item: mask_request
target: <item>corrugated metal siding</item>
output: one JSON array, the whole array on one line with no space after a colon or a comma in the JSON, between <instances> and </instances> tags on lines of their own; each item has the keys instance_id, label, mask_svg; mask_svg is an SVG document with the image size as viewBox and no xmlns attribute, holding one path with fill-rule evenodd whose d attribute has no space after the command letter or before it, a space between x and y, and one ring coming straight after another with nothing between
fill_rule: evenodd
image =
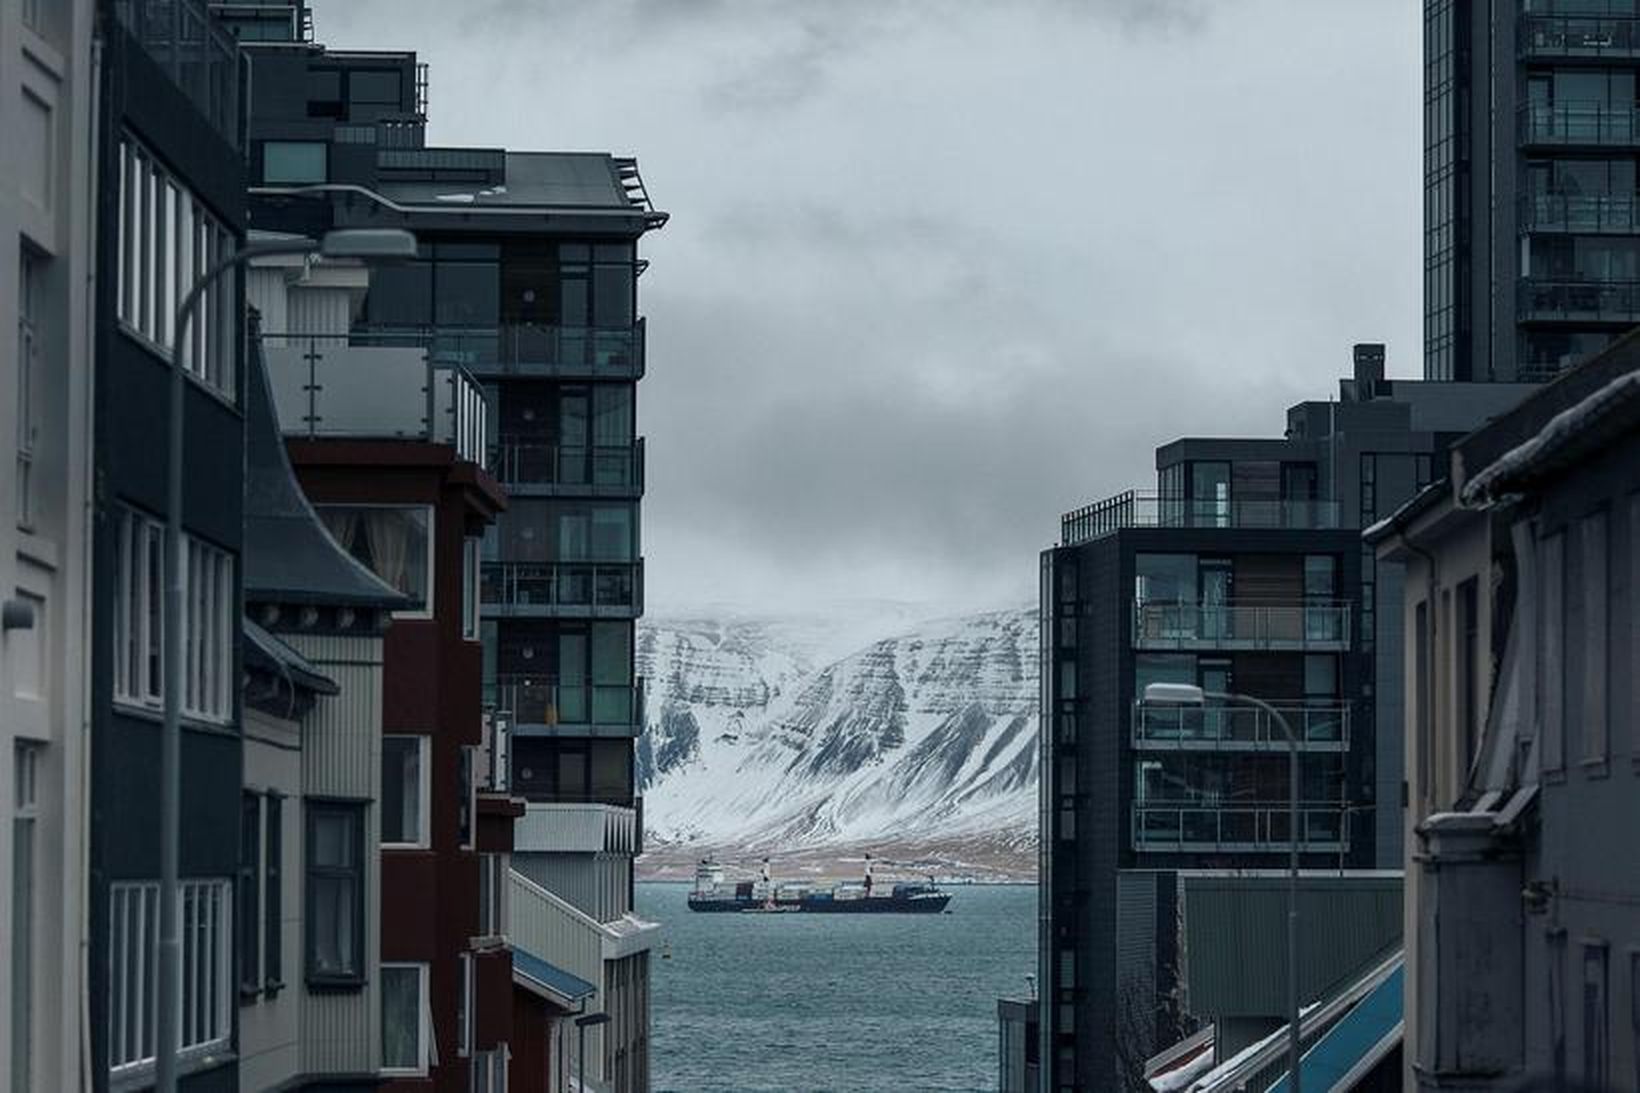
<instances>
[{"instance_id":1,"label":"corrugated metal siding","mask_svg":"<svg viewBox=\"0 0 1640 1093\"><path fill-rule=\"evenodd\" d=\"M336 288L300 288L289 292L288 333L344 335L351 328L352 306L349 290Z\"/></svg>"},{"instance_id":2,"label":"corrugated metal siding","mask_svg":"<svg viewBox=\"0 0 1640 1093\"><path fill-rule=\"evenodd\" d=\"M378 800L380 793L381 753L382 638L352 637L280 634L283 639L339 685L340 695L319 698L303 729L303 795ZM373 803L366 811L364 842L366 849L364 940L366 987L359 991L305 992L301 1024L304 1070L311 1074L351 1074L379 1069L380 1015L378 990L380 901L379 812ZM301 962L305 955L299 952L292 959Z\"/></svg>"},{"instance_id":3,"label":"corrugated metal siding","mask_svg":"<svg viewBox=\"0 0 1640 1093\"><path fill-rule=\"evenodd\" d=\"M1157 874L1149 872L1123 872L1117 875L1116 947L1117 1031L1120 1047L1139 1052L1144 1058L1153 1054L1161 1047L1155 1041ZM1137 1036L1139 1044L1130 1043Z\"/></svg>"},{"instance_id":4,"label":"corrugated metal siding","mask_svg":"<svg viewBox=\"0 0 1640 1093\"><path fill-rule=\"evenodd\" d=\"M253 267L246 273L246 286L247 304L259 311L261 330L280 334L288 330L287 293L284 269Z\"/></svg>"},{"instance_id":5,"label":"corrugated metal siding","mask_svg":"<svg viewBox=\"0 0 1640 1093\"><path fill-rule=\"evenodd\" d=\"M623 855L595 854L522 853L515 850L511 859L514 868L532 881L600 922L611 922L628 912L628 878L632 861Z\"/></svg>"},{"instance_id":6,"label":"corrugated metal siding","mask_svg":"<svg viewBox=\"0 0 1640 1093\"><path fill-rule=\"evenodd\" d=\"M1189 996L1195 1013L1217 1016L1280 1016L1286 1009L1286 877L1212 877L1186 875L1182 878ZM1400 944L1403 930L1401 877L1303 876L1299 896L1299 945L1300 991L1305 1001L1323 999Z\"/></svg>"},{"instance_id":7,"label":"corrugated metal siding","mask_svg":"<svg viewBox=\"0 0 1640 1093\"><path fill-rule=\"evenodd\" d=\"M520 851L591 853L604 852L633 853L635 848L636 813L634 809L602 804L532 803L527 806L526 814L514 824L514 847Z\"/></svg>"},{"instance_id":8,"label":"corrugated metal siding","mask_svg":"<svg viewBox=\"0 0 1640 1093\"><path fill-rule=\"evenodd\" d=\"M587 1012L605 1012L606 971L603 956L603 931L593 922L562 900L533 882L515 868L510 873L509 932L514 943L548 962L597 986L599 992L587 1002ZM596 1069L599 1081L603 1078L603 1037L601 1028L594 1027L587 1030L586 1057L590 1070Z\"/></svg>"}]
</instances>

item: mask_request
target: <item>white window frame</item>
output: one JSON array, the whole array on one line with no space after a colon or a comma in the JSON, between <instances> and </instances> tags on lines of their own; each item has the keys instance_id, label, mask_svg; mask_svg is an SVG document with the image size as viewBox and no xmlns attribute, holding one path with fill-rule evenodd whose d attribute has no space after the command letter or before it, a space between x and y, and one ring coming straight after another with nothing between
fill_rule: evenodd
<instances>
[{"instance_id":1,"label":"white window frame","mask_svg":"<svg viewBox=\"0 0 1640 1093\"><path fill-rule=\"evenodd\" d=\"M384 991L389 970L415 969L418 976L418 1021L417 1064L413 1067L398 1067L388 1065L385 1058L385 1041L387 1018L385 996L380 999L382 1014L383 1042L383 1058L380 1073L384 1075L407 1076L427 1076L430 1067L432 1032L429 991L429 965L425 963L383 961L380 966L381 972L380 981Z\"/></svg>"},{"instance_id":2,"label":"white window frame","mask_svg":"<svg viewBox=\"0 0 1640 1093\"><path fill-rule=\"evenodd\" d=\"M132 509L121 509L117 517L113 640L115 653L114 696L118 704L155 711L163 707L162 633L165 557L165 529L159 522ZM230 723L234 712L235 589L234 556L191 535L183 535L183 568L182 714L189 719L217 724Z\"/></svg>"},{"instance_id":3,"label":"white window frame","mask_svg":"<svg viewBox=\"0 0 1640 1093\"><path fill-rule=\"evenodd\" d=\"M150 1071L155 1063L157 988L159 883L155 881L127 881L110 884L108 989L109 1009L109 1073L116 1080ZM181 1058L204 1056L230 1044L238 995L233 979L234 924L231 879L185 879L180 885L178 910L182 943L181 1012L178 1028ZM142 950L133 954L129 942L134 933ZM202 994L197 987L202 980L207 986Z\"/></svg>"},{"instance_id":4,"label":"white window frame","mask_svg":"<svg viewBox=\"0 0 1640 1093\"><path fill-rule=\"evenodd\" d=\"M462 951L459 955L459 972L460 980L457 1007L458 1044L457 1052L460 1057L472 1055L474 1017L473 1013L475 968L472 953Z\"/></svg>"},{"instance_id":5,"label":"white window frame","mask_svg":"<svg viewBox=\"0 0 1640 1093\"><path fill-rule=\"evenodd\" d=\"M46 260L25 246L20 249L18 295L16 513L17 526L26 530L32 529L35 519L35 481L34 468L41 413L38 403L39 386L41 275Z\"/></svg>"},{"instance_id":6,"label":"white window frame","mask_svg":"<svg viewBox=\"0 0 1640 1093\"><path fill-rule=\"evenodd\" d=\"M509 890L508 876L510 867L510 855L503 853L483 853L478 856L480 861L479 896L479 932L474 942L487 945L504 941L507 935L508 919L507 895Z\"/></svg>"},{"instance_id":7,"label":"white window frame","mask_svg":"<svg viewBox=\"0 0 1640 1093\"><path fill-rule=\"evenodd\" d=\"M492 1048L472 1054L470 1066L469 1088L475 1093L506 1093L508 1086L508 1066L510 1059L510 1047L505 1041Z\"/></svg>"},{"instance_id":8,"label":"white window frame","mask_svg":"<svg viewBox=\"0 0 1640 1093\"><path fill-rule=\"evenodd\" d=\"M416 742L417 776L416 803L418 827L415 839L408 841L388 841L385 834L385 822L382 826L383 834L381 845L384 849L427 849L430 845L430 815L431 805L430 766L430 737L426 735L408 734L384 734L383 740L408 740ZM383 775L384 785L387 775L384 765ZM385 758L386 752L385 746L382 752Z\"/></svg>"},{"instance_id":9,"label":"white window frame","mask_svg":"<svg viewBox=\"0 0 1640 1093\"><path fill-rule=\"evenodd\" d=\"M478 642L481 637L481 588L480 583L482 568L481 552L482 539L473 537L463 538L463 569L462 638L467 641Z\"/></svg>"},{"instance_id":10,"label":"white window frame","mask_svg":"<svg viewBox=\"0 0 1640 1093\"><path fill-rule=\"evenodd\" d=\"M203 203L131 134L122 134L120 144L118 254L116 276L116 316L123 331L169 362L176 309L199 274L236 248L234 237ZM236 370L234 302L237 273L230 272L219 278L202 296L183 348L184 371L201 386L231 403L236 399Z\"/></svg>"}]
</instances>

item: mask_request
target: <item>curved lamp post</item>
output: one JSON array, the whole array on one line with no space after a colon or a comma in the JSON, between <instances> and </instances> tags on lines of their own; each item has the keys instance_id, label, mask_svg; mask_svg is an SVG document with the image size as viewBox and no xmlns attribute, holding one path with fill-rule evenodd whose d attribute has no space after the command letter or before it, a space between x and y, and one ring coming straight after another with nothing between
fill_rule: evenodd
<instances>
[{"instance_id":1,"label":"curved lamp post","mask_svg":"<svg viewBox=\"0 0 1640 1093\"><path fill-rule=\"evenodd\" d=\"M1262 711L1278 724L1287 737L1289 748L1289 862L1287 894L1287 983L1289 1059L1288 1093L1301 1093L1301 1043L1298 980L1297 973L1299 838L1299 794L1300 784L1298 739L1291 726L1279 710L1263 700L1249 695L1205 690L1193 684L1151 683L1144 688L1145 702L1161 705L1202 707L1208 701L1249 705Z\"/></svg>"},{"instance_id":2,"label":"curved lamp post","mask_svg":"<svg viewBox=\"0 0 1640 1093\"><path fill-rule=\"evenodd\" d=\"M161 837L156 1034L156 1089L161 1093L174 1093L176 1088L181 1000L179 921L180 733L184 556L182 533L185 377L183 359L188 327L204 295L218 279L257 258L317 253L325 257L385 261L413 258L416 253L416 238L400 229L346 229L327 232L321 240L299 237L250 242L202 272L183 298L175 320L171 349L167 451L166 584L162 615L163 718L161 740L160 830Z\"/></svg>"}]
</instances>

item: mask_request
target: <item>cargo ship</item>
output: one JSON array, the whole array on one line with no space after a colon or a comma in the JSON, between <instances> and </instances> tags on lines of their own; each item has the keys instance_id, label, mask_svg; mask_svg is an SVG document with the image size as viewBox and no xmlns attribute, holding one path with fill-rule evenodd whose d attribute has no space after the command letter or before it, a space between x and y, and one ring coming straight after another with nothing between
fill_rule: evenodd
<instances>
[{"instance_id":1,"label":"cargo ship","mask_svg":"<svg viewBox=\"0 0 1640 1093\"><path fill-rule=\"evenodd\" d=\"M939 913L945 910L951 896L933 883L894 883L886 889L874 882L872 859L867 855L863 880L821 888L799 882L777 882L771 878L769 861L765 859L758 880L726 881L724 868L708 857L697 865L694 888L687 900L691 911L721 913Z\"/></svg>"}]
</instances>

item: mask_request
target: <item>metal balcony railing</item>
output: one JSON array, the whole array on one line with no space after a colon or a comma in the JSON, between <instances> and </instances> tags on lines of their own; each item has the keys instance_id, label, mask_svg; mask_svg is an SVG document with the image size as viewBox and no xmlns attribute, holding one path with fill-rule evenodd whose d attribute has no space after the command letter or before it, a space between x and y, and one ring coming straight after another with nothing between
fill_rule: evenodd
<instances>
[{"instance_id":1,"label":"metal balcony railing","mask_svg":"<svg viewBox=\"0 0 1640 1093\"><path fill-rule=\"evenodd\" d=\"M1621 281L1557 280L1529 278L1519 282L1519 311L1521 320L1553 321L1562 320L1633 323L1640 320L1640 282Z\"/></svg>"},{"instance_id":2,"label":"metal balcony railing","mask_svg":"<svg viewBox=\"0 0 1640 1093\"><path fill-rule=\"evenodd\" d=\"M1522 15L1518 23L1517 48L1520 57L1530 59L1583 58L1640 58L1640 19L1631 14L1569 15L1530 13Z\"/></svg>"},{"instance_id":3,"label":"metal balcony railing","mask_svg":"<svg viewBox=\"0 0 1640 1093\"><path fill-rule=\"evenodd\" d=\"M1519 140L1525 145L1627 147L1640 146L1640 110L1633 103L1597 101L1529 102L1520 106L1518 117Z\"/></svg>"},{"instance_id":4,"label":"metal balcony railing","mask_svg":"<svg viewBox=\"0 0 1640 1093\"><path fill-rule=\"evenodd\" d=\"M459 365L481 375L510 374L571 378L639 379L645 371L645 320L624 327L567 326L513 322L492 327L472 326L416 326L363 324L355 329L375 339L425 347L437 362Z\"/></svg>"},{"instance_id":5,"label":"metal balcony railing","mask_svg":"<svg viewBox=\"0 0 1640 1093\"><path fill-rule=\"evenodd\" d=\"M114 0L115 17L196 108L217 135L237 149L241 146L243 133L241 90L241 55L235 38L211 13L205 0Z\"/></svg>"},{"instance_id":6,"label":"metal balcony railing","mask_svg":"<svg viewBox=\"0 0 1640 1093\"><path fill-rule=\"evenodd\" d=\"M374 343L361 335L298 335L263 333L261 344L281 430L288 436L315 438L387 438L451 444L463 460L481 462L486 449L487 411L480 385L467 371L455 365L431 363L424 348Z\"/></svg>"},{"instance_id":7,"label":"metal balcony railing","mask_svg":"<svg viewBox=\"0 0 1640 1093\"><path fill-rule=\"evenodd\" d=\"M486 614L522 617L636 617L643 612L643 564L641 560L627 563L554 563L486 562L481 570L481 601Z\"/></svg>"},{"instance_id":8,"label":"metal balcony railing","mask_svg":"<svg viewBox=\"0 0 1640 1093\"><path fill-rule=\"evenodd\" d=\"M642 438L625 445L559 446L504 438L490 453L490 471L512 492L522 494L639 495L644 489L644 443Z\"/></svg>"},{"instance_id":9,"label":"metal balcony railing","mask_svg":"<svg viewBox=\"0 0 1640 1093\"><path fill-rule=\"evenodd\" d=\"M514 831L514 850L522 852L601 853L637 853L639 814L636 807L599 803L541 802L529 801L525 816L516 821Z\"/></svg>"},{"instance_id":10,"label":"metal balcony railing","mask_svg":"<svg viewBox=\"0 0 1640 1093\"><path fill-rule=\"evenodd\" d=\"M1142 801L1132 807L1132 839L1134 850L1170 852L1286 852L1291 845L1289 808L1284 801L1251 805L1221 805L1192 801ZM1347 808L1336 802L1299 802L1299 843L1302 850L1338 852L1348 850Z\"/></svg>"},{"instance_id":11,"label":"metal balcony railing","mask_svg":"<svg viewBox=\"0 0 1640 1093\"><path fill-rule=\"evenodd\" d=\"M494 710L485 710L482 720L482 738L474 771L475 782L479 792L510 793L511 731L510 717Z\"/></svg>"},{"instance_id":12,"label":"metal balcony railing","mask_svg":"<svg viewBox=\"0 0 1640 1093\"><path fill-rule=\"evenodd\" d=\"M500 675L487 688L486 700L498 710L510 715L515 735L618 736L636 736L642 729L644 718L644 681L640 678L633 684L567 684L523 675Z\"/></svg>"},{"instance_id":13,"label":"metal balcony railing","mask_svg":"<svg viewBox=\"0 0 1640 1093\"><path fill-rule=\"evenodd\" d=\"M1072 545L1104 536L1125 528L1245 528L1330 529L1339 527L1339 507L1337 501L1316 499L1207 500L1186 498L1141 491L1128 491L1062 515L1062 544Z\"/></svg>"},{"instance_id":14,"label":"metal balcony railing","mask_svg":"<svg viewBox=\"0 0 1640 1093\"><path fill-rule=\"evenodd\" d=\"M1526 195L1520 199L1520 222L1522 231L1592 234L1640 234L1640 194L1579 194L1545 193Z\"/></svg>"},{"instance_id":15,"label":"metal balcony railing","mask_svg":"<svg viewBox=\"0 0 1640 1093\"><path fill-rule=\"evenodd\" d=\"M1194 707L1137 702L1133 705L1132 746L1139 750L1285 751L1288 747L1287 735L1265 710L1244 706L1216 706ZM1276 703L1275 708L1282 714L1299 739L1300 748L1307 751L1348 751L1350 707L1345 701L1293 705Z\"/></svg>"},{"instance_id":16,"label":"metal balcony railing","mask_svg":"<svg viewBox=\"0 0 1640 1093\"><path fill-rule=\"evenodd\" d=\"M1137 649L1189 649L1348 650L1350 643L1350 604L1337 601L1318 601L1291 603L1260 603L1232 602L1210 605L1191 603L1134 602L1133 643Z\"/></svg>"}]
</instances>

